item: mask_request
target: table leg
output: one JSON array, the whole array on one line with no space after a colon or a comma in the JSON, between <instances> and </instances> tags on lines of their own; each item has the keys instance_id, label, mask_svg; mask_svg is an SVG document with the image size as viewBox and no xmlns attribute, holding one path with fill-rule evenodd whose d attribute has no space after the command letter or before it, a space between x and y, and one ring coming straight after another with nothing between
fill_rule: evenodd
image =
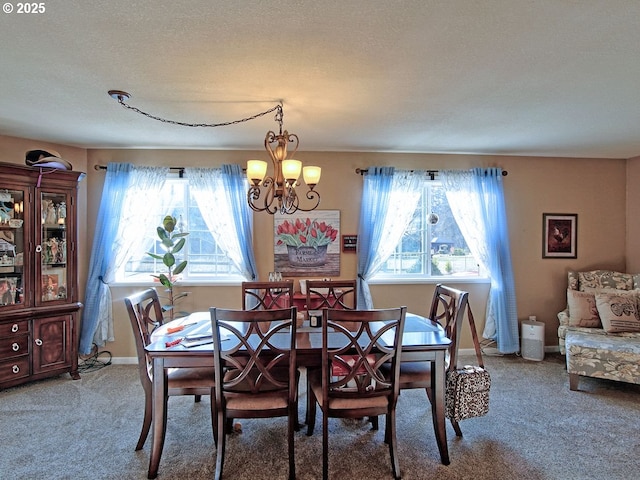
<instances>
[{"instance_id":1,"label":"table leg","mask_svg":"<svg viewBox=\"0 0 640 480\"><path fill-rule=\"evenodd\" d=\"M157 477L158 469L164 443L167 419L167 375L164 366L164 360L160 356L153 359L152 413L152 444L149 464L148 479L154 479Z\"/></svg>"},{"instance_id":2,"label":"table leg","mask_svg":"<svg viewBox=\"0 0 640 480\"><path fill-rule=\"evenodd\" d=\"M432 390L433 394L432 411L433 424L442 464L446 465L450 464L446 434L445 413L444 407L446 382L445 381L445 350L436 351L435 369L435 373L432 377Z\"/></svg>"}]
</instances>

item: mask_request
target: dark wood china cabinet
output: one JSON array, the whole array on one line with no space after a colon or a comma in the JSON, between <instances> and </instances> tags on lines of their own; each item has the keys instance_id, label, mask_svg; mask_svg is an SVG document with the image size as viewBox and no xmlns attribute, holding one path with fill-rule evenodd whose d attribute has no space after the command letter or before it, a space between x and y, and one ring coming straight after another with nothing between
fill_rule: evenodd
<instances>
[{"instance_id":1,"label":"dark wood china cabinet","mask_svg":"<svg viewBox=\"0 0 640 480\"><path fill-rule=\"evenodd\" d=\"M78 378L78 314L82 305L78 302L77 247L77 188L85 173L49 168L40 168L4 163L0 163L0 389L68 372L74 380Z\"/></svg>"}]
</instances>

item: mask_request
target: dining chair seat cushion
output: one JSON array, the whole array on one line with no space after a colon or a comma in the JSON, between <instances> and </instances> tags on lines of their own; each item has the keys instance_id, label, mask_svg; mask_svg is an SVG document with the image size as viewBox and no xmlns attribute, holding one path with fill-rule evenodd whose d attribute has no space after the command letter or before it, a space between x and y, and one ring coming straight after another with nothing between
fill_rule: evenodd
<instances>
[{"instance_id":1,"label":"dining chair seat cushion","mask_svg":"<svg viewBox=\"0 0 640 480\"><path fill-rule=\"evenodd\" d=\"M332 410L339 410L360 409L364 410L375 409L386 409L388 405L388 396L374 396L370 397L362 396L352 398L346 397L330 397L328 408ZM314 370L309 378L309 384L319 405L323 408L323 402L322 381L321 377L322 373L320 370Z\"/></svg>"},{"instance_id":2,"label":"dining chair seat cushion","mask_svg":"<svg viewBox=\"0 0 640 480\"><path fill-rule=\"evenodd\" d=\"M228 395L226 398L226 406L227 410L253 410L257 411L262 410L269 410L286 409L288 404L288 392L284 391L280 391L256 395L257 394L240 394L236 396L232 395Z\"/></svg>"},{"instance_id":3,"label":"dining chair seat cushion","mask_svg":"<svg viewBox=\"0 0 640 480\"><path fill-rule=\"evenodd\" d=\"M184 368L168 369L167 376L167 380L168 388L197 388L201 387L208 388L214 387L215 383L214 372L215 372L214 368L203 367L201 368Z\"/></svg>"}]
</instances>

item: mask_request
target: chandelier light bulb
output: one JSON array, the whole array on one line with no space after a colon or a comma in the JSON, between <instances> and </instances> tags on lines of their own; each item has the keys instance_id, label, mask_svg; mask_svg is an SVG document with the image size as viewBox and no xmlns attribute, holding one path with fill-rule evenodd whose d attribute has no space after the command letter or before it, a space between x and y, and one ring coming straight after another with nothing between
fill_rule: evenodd
<instances>
[{"instance_id":1,"label":"chandelier light bulb","mask_svg":"<svg viewBox=\"0 0 640 480\"><path fill-rule=\"evenodd\" d=\"M315 187L318 183L320 179L321 175L321 168L316 166L305 166L303 169L303 177L306 184L311 188Z\"/></svg>"},{"instance_id":2,"label":"chandelier light bulb","mask_svg":"<svg viewBox=\"0 0 640 480\"><path fill-rule=\"evenodd\" d=\"M264 178L266 174L268 164L264 161L258 160L247 160L247 177L250 183L257 186L261 183Z\"/></svg>"},{"instance_id":3,"label":"chandelier light bulb","mask_svg":"<svg viewBox=\"0 0 640 480\"><path fill-rule=\"evenodd\" d=\"M292 159L288 159L281 162L282 173L283 177L288 183L292 184L296 183L300 175L302 168L302 162L298 160Z\"/></svg>"}]
</instances>

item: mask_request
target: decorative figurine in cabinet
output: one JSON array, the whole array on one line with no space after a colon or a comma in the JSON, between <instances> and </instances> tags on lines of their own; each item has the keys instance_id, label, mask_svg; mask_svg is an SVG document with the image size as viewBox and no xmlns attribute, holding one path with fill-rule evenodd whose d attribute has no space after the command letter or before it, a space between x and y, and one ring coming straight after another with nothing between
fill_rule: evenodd
<instances>
[{"instance_id":1,"label":"decorative figurine in cabinet","mask_svg":"<svg viewBox=\"0 0 640 480\"><path fill-rule=\"evenodd\" d=\"M77 188L85 173L71 171L0 163L0 389L67 372L74 378L78 378L78 313L82 305L78 302L77 233Z\"/></svg>"}]
</instances>

